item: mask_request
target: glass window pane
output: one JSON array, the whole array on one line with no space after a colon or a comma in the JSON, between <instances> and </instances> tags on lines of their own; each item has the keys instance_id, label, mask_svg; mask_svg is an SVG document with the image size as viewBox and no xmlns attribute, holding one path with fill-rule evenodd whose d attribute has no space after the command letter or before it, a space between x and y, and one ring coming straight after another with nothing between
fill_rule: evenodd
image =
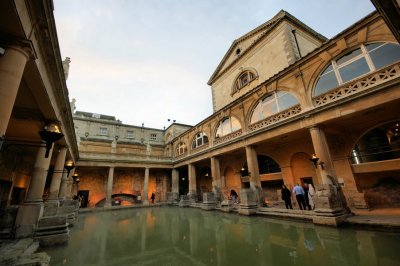
<instances>
[{"instance_id":1,"label":"glass window pane","mask_svg":"<svg viewBox=\"0 0 400 266\"><path fill-rule=\"evenodd\" d=\"M331 63L325 70L322 75L323 75L331 71L333 71L333 66Z\"/></svg>"},{"instance_id":2,"label":"glass window pane","mask_svg":"<svg viewBox=\"0 0 400 266\"><path fill-rule=\"evenodd\" d=\"M268 117L278 112L278 108L275 101L265 104L265 102L262 107L262 112L263 110L264 117Z\"/></svg>"},{"instance_id":3,"label":"glass window pane","mask_svg":"<svg viewBox=\"0 0 400 266\"><path fill-rule=\"evenodd\" d=\"M339 68L339 71L343 82L347 82L348 81L356 78L364 74L369 72L370 70L365 59L366 58L360 58L352 63L341 68Z\"/></svg>"},{"instance_id":4,"label":"glass window pane","mask_svg":"<svg viewBox=\"0 0 400 266\"><path fill-rule=\"evenodd\" d=\"M362 52L360 48L358 48L358 49L348 53L343 56L336 61L338 66L339 65L340 65L361 54Z\"/></svg>"},{"instance_id":5,"label":"glass window pane","mask_svg":"<svg viewBox=\"0 0 400 266\"><path fill-rule=\"evenodd\" d=\"M263 113L262 110L262 102L259 102L257 106L254 109L251 119L250 123L252 124L259 121L263 120L265 118Z\"/></svg>"},{"instance_id":6,"label":"glass window pane","mask_svg":"<svg viewBox=\"0 0 400 266\"><path fill-rule=\"evenodd\" d=\"M279 93L278 96L279 111L281 111L289 108L299 103L298 101L292 94L288 93Z\"/></svg>"},{"instance_id":7,"label":"glass window pane","mask_svg":"<svg viewBox=\"0 0 400 266\"><path fill-rule=\"evenodd\" d=\"M400 47L399 45L391 44L387 44L383 46L382 46L375 50L371 52L370 51L370 56L374 64L376 69L378 69L400 60Z\"/></svg>"},{"instance_id":8,"label":"glass window pane","mask_svg":"<svg viewBox=\"0 0 400 266\"><path fill-rule=\"evenodd\" d=\"M231 132L230 119L226 119L221 123L222 135L230 134L229 133Z\"/></svg>"},{"instance_id":9,"label":"glass window pane","mask_svg":"<svg viewBox=\"0 0 400 266\"><path fill-rule=\"evenodd\" d=\"M380 42L376 43L373 43L365 45L365 46L368 52L369 51L370 51L377 48L378 47L384 45L384 43Z\"/></svg>"},{"instance_id":10,"label":"glass window pane","mask_svg":"<svg viewBox=\"0 0 400 266\"><path fill-rule=\"evenodd\" d=\"M317 83L316 87L314 91L313 96L317 96L325 93L333 88L338 87L339 84L334 72L330 72L330 73L320 77Z\"/></svg>"},{"instance_id":11,"label":"glass window pane","mask_svg":"<svg viewBox=\"0 0 400 266\"><path fill-rule=\"evenodd\" d=\"M233 117L231 117L231 132L233 132L242 128L241 127L239 120Z\"/></svg>"}]
</instances>

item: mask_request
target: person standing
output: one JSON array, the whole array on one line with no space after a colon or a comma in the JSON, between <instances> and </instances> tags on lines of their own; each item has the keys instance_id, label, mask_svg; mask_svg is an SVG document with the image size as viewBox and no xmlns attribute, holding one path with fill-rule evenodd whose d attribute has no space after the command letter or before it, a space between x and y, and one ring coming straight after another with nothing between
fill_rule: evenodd
<instances>
[{"instance_id":1,"label":"person standing","mask_svg":"<svg viewBox=\"0 0 400 266\"><path fill-rule=\"evenodd\" d=\"M304 194L305 204L306 208L305 209L311 210L311 206L309 202L309 188L308 183L304 183L303 186Z\"/></svg>"},{"instance_id":2,"label":"person standing","mask_svg":"<svg viewBox=\"0 0 400 266\"><path fill-rule=\"evenodd\" d=\"M308 184L309 190L308 197L309 195L309 204L310 204L312 211L315 207L314 199L313 198L315 194L315 190L312 184L310 184L312 183Z\"/></svg>"},{"instance_id":3,"label":"person standing","mask_svg":"<svg viewBox=\"0 0 400 266\"><path fill-rule=\"evenodd\" d=\"M299 205L300 210L306 210L306 206L304 197L305 195L303 188L297 183L293 189L293 193L296 195L296 199Z\"/></svg>"},{"instance_id":4,"label":"person standing","mask_svg":"<svg viewBox=\"0 0 400 266\"><path fill-rule=\"evenodd\" d=\"M284 185L282 185L281 193L282 197L282 201L283 199L285 202L286 209L293 209L291 201L291 197L292 197L290 190Z\"/></svg>"},{"instance_id":5,"label":"person standing","mask_svg":"<svg viewBox=\"0 0 400 266\"><path fill-rule=\"evenodd\" d=\"M151 198L152 204L154 204L155 196L154 192L153 194L152 192Z\"/></svg>"}]
</instances>

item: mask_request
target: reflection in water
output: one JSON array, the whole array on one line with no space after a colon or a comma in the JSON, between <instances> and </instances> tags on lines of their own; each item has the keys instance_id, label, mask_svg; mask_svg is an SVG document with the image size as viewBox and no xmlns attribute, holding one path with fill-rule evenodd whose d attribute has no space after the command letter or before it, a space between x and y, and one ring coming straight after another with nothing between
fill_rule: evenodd
<instances>
[{"instance_id":1,"label":"reflection in water","mask_svg":"<svg viewBox=\"0 0 400 266\"><path fill-rule=\"evenodd\" d=\"M219 265L325 265L400 265L400 253L397 249L400 245L400 235L388 233L319 227L312 224L270 219L262 217L251 217L187 208L189 209L162 207L163 208L136 209L80 215L78 223L72 229L70 243L66 246L43 249L51 256L51 265Z\"/></svg>"}]
</instances>

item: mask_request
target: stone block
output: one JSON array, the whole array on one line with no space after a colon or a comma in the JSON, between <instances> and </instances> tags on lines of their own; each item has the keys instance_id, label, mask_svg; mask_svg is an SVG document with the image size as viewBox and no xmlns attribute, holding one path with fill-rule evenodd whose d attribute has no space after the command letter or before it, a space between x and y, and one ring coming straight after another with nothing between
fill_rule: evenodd
<instances>
[{"instance_id":1,"label":"stone block","mask_svg":"<svg viewBox=\"0 0 400 266\"><path fill-rule=\"evenodd\" d=\"M52 216L56 215L57 211L59 207L59 202L57 201L49 201L44 203L44 209L43 216Z\"/></svg>"},{"instance_id":2,"label":"stone block","mask_svg":"<svg viewBox=\"0 0 400 266\"><path fill-rule=\"evenodd\" d=\"M36 228L37 224L39 220L43 215L43 205L42 201L37 203L27 204L20 205L16 220L16 232L15 234L16 238L32 237Z\"/></svg>"},{"instance_id":3,"label":"stone block","mask_svg":"<svg viewBox=\"0 0 400 266\"><path fill-rule=\"evenodd\" d=\"M242 189L240 193L240 197L241 201L239 210L239 214L248 215L252 215L256 213L258 209L258 199L259 199L258 195L258 191L250 189Z\"/></svg>"},{"instance_id":4,"label":"stone block","mask_svg":"<svg viewBox=\"0 0 400 266\"><path fill-rule=\"evenodd\" d=\"M61 225L65 225L67 222L67 217L64 215L56 216L44 217L39 220L38 225L39 229L41 227L54 226Z\"/></svg>"}]
</instances>

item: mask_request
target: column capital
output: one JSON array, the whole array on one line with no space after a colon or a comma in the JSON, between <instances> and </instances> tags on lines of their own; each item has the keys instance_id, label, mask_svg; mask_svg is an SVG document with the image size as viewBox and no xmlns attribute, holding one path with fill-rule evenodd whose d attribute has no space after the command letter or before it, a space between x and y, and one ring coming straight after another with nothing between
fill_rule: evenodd
<instances>
[{"instance_id":1,"label":"column capital","mask_svg":"<svg viewBox=\"0 0 400 266\"><path fill-rule=\"evenodd\" d=\"M33 44L32 41L27 39L12 35L2 32L0 32L0 39L2 40L2 44L7 52L7 49L12 49L17 50L26 55L27 59L31 59L34 60L38 58Z\"/></svg>"}]
</instances>

